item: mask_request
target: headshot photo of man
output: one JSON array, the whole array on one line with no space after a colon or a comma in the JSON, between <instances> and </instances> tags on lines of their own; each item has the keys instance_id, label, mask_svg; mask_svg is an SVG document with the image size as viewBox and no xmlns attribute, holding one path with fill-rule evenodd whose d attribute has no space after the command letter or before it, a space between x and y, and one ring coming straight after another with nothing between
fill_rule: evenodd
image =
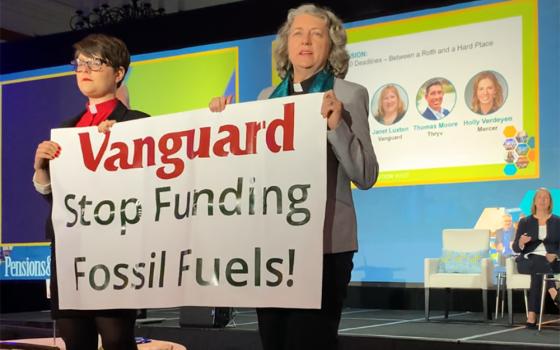
<instances>
[{"instance_id":1,"label":"headshot photo of man","mask_svg":"<svg viewBox=\"0 0 560 350\"><path fill-rule=\"evenodd\" d=\"M454 105L455 99L455 91L453 85L445 79L439 78L435 78L424 83L419 92L417 98L419 111L424 118L430 120L440 120L446 117L450 112L450 110L444 106ZM450 99L450 93L453 95Z\"/></svg>"}]
</instances>

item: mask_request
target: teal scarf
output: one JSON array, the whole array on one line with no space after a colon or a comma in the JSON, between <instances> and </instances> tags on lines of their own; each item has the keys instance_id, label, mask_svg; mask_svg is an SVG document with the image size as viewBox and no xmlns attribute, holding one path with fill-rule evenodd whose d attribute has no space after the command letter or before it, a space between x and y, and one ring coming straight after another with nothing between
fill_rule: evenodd
<instances>
[{"instance_id":1,"label":"teal scarf","mask_svg":"<svg viewBox=\"0 0 560 350\"><path fill-rule=\"evenodd\" d=\"M334 75L323 68L316 76L308 92L309 93L320 92L324 92L333 89L334 83ZM291 79L291 74L290 72L276 88L270 96L269 98L284 97L289 95L289 86Z\"/></svg>"}]
</instances>

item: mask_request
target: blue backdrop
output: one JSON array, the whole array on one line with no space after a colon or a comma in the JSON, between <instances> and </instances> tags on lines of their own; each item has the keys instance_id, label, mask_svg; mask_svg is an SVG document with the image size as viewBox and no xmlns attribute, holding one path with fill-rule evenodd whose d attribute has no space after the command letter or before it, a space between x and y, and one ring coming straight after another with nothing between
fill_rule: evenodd
<instances>
[{"instance_id":1,"label":"blue backdrop","mask_svg":"<svg viewBox=\"0 0 560 350\"><path fill-rule=\"evenodd\" d=\"M397 187L374 188L368 191L354 191L358 220L360 249L355 258L354 281L415 283L423 281L423 258L436 257L441 254L441 231L445 228L472 228L485 207L518 207L527 191L543 186L553 188L560 188L560 85L560 39L560 0L540 0L538 4L539 45L540 179ZM35 192L31 183L33 157L37 144L48 137L50 128L55 127L62 120L73 116L83 108L85 102L75 87L73 75L64 78L40 80L2 86L2 242L4 246L16 243L44 242L44 224L48 211L47 205ZM262 88L271 85L271 45L274 35L135 56L134 61L234 46L239 47L239 98L241 102L254 100ZM4 81L69 71L70 66L64 66L10 74L0 77ZM370 20L348 23L348 27L395 20L432 13L435 11L423 11ZM483 1L437 9L438 12L490 3L494 1Z\"/></svg>"}]
</instances>

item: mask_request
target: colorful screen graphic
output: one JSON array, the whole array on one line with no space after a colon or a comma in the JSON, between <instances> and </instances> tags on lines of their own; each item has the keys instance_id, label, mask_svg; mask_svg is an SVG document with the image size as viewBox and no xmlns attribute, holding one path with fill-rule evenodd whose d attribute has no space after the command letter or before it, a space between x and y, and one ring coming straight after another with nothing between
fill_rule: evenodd
<instances>
[{"instance_id":1,"label":"colorful screen graphic","mask_svg":"<svg viewBox=\"0 0 560 350\"><path fill-rule=\"evenodd\" d=\"M370 128L372 140L378 156L382 159L379 186L390 186L534 178L539 176L538 137L538 108L537 49L535 12L537 8L526 2L507 2L396 21L352 28L349 32L350 67L347 78L368 88L370 96Z\"/></svg>"},{"instance_id":2,"label":"colorful screen graphic","mask_svg":"<svg viewBox=\"0 0 560 350\"><path fill-rule=\"evenodd\" d=\"M527 216L535 188L548 187L556 199L560 194L559 86L555 77L559 76L560 45L558 37L560 2L548 0L481 0L442 8L346 23L350 66L346 79L364 85L369 93L370 131L381 172L377 185L368 191L353 190L353 199L357 214L359 250L354 256L353 282L422 283L424 258L441 256L442 229L473 228L485 208L520 208ZM78 115L87 102L77 89L71 65L0 75L1 151L1 192L0 279L47 278L49 271L44 267L50 253L43 233L50 206L35 190L31 181L35 149L62 121ZM154 116L207 107L212 96L233 95L235 102L254 101L262 89L278 83L271 52L276 35L265 36L135 56L124 85L123 98L128 99L131 108L144 111ZM554 213L560 211L560 201L555 201Z\"/></svg>"},{"instance_id":3,"label":"colorful screen graphic","mask_svg":"<svg viewBox=\"0 0 560 350\"><path fill-rule=\"evenodd\" d=\"M154 116L168 114L207 107L210 98L215 96L230 95L237 96L238 82L238 51L236 47L217 50L137 61L133 63L126 84L128 88L131 107Z\"/></svg>"}]
</instances>

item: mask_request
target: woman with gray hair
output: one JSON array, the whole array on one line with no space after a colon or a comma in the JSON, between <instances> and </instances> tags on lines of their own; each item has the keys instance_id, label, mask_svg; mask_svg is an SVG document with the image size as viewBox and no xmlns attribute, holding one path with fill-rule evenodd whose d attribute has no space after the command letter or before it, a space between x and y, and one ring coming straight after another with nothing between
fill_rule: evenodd
<instances>
[{"instance_id":1,"label":"woman with gray hair","mask_svg":"<svg viewBox=\"0 0 560 350\"><path fill-rule=\"evenodd\" d=\"M363 86L343 80L348 70L349 55L346 51L346 34L341 21L328 9L309 4L290 10L287 19L278 32L278 44L274 53L277 71L283 80L276 88L270 87L259 93L259 99L281 97L316 92L325 92L320 108L321 114L327 121L327 197L323 237L323 253L322 304L320 310L273 308L261 308L257 310L260 333L264 349L336 349L338 342L338 329L343 302L351 275L353 254L357 251L357 238L356 219L351 190L351 182L361 189L368 189L377 181L378 165L371 141L368 122L368 92ZM214 112L222 111L230 101L231 97L216 97L211 100L209 107Z\"/></svg>"}]
</instances>

